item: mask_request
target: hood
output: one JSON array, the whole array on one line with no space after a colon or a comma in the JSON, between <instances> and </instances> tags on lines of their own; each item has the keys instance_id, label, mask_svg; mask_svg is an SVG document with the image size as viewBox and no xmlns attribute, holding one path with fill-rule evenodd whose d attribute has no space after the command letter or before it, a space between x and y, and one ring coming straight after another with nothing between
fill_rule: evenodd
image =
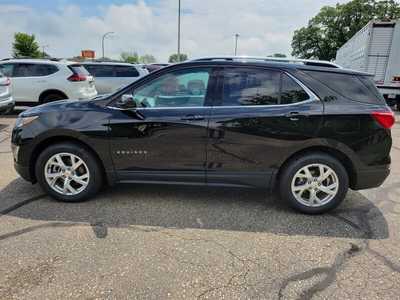
<instances>
[{"instance_id":1,"label":"hood","mask_svg":"<svg viewBox=\"0 0 400 300\"><path fill-rule=\"evenodd\" d=\"M21 113L20 116L25 117L36 115L38 115L49 112L59 111L82 110L89 109L94 106L95 101L91 100L73 100L67 99L69 100L62 100L56 101L49 103L44 104L30 108Z\"/></svg>"}]
</instances>

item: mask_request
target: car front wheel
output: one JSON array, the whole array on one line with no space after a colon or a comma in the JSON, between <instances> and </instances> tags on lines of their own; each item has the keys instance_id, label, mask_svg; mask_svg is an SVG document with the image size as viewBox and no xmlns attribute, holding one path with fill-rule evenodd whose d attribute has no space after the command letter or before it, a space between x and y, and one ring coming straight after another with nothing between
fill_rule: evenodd
<instances>
[{"instance_id":1,"label":"car front wheel","mask_svg":"<svg viewBox=\"0 0 400 300\"><path fill-rule=\"evenodd\" d=\"M347 193L349 184L348 175L346 170L342 164L332 156L322 153L316 153L312 154L308 154L303 157L291 161L284 169L280 177L280 193L282 198L293 208L304 213L313 214L320 214L331 210L337 207L344 199Z\"/></svg>"},{"instance_id":2,"label":"car front wheel","mask_svg":"<svg viewBox=\"0 0 400 300\"><path fill-rule=\"evenodd\" d=\"M90 151L79 145L71 143L61 143L46 148L40 155L37 161L35 170L38 181L44 190L51 196L56 199L61 201L72 202L83 201L95 195L101 187L102 179L102 174L101 169L97 160Z\"/></svg>"}]
</instances>

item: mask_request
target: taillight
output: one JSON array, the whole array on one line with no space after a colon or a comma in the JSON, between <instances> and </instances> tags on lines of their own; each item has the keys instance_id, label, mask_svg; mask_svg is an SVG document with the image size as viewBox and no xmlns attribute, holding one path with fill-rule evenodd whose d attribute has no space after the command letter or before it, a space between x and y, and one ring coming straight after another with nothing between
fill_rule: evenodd
<instances>
[{"instance_id":1,"label":"taillight","mask_svg":"<svg viewBox=\"0 0 400 300\"><path fill-rule=\"evenodd\" d=\"M10 86L11 82L10 78L7 78L5 82L1 83L0 82L0 86Z\"/></svg>"},{"instance_id":2,"label":"taillight","mask_svg":"<svg viewBox=\"0 0 400 300\"><path fill-rule=\"evenodd\" d=\"M74 74L67 78L69 81L74 82L86 81L87 77L84 75L76 74Z\"/></svg>"},{"instance_id":3,"label":"taillight","mask_svg":"<svg viewBox=\"0 0 400 300\"><path fill-rule=\"evenodd\" d=\"M392 111L388 112L372 112L372 114L371 114L376 121L383 127L386 129L389 129L394 125L395 121L395 116L393 112Z\"/></svg>"}]
</instances>

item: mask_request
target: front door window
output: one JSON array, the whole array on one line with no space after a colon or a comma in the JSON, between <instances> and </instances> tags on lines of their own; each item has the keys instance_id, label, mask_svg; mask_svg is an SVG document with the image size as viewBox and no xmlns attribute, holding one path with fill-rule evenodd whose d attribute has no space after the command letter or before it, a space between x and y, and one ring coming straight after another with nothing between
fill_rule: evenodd
<instances>
[{"instance_id":1,"label":"front door window","mask_svg":"<svg viewBox=\"0 0 400 300\"><path fill-rule=\"evenodd\" d=\"M133 96L138 107L145 107L152 108L165 107L169 108L174 107L197 107L204 106L211 70L207 68L199 68L201 69L182 70L173 72L163 75L147 84L145 84L134 91Z\"/></svg>"}]
</instances>

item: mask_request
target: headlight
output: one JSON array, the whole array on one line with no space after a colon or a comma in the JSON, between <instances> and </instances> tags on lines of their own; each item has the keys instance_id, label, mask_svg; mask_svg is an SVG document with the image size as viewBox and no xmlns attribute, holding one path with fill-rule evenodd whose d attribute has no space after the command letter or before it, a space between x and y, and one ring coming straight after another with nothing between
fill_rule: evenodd
<instances>
[{"instance_id":1,"label":"headlight","mask_svg":"<svg viewBox=\"0 0 400 300\"><path fill-rule=\"evenodd\" d=\"M15 124L15 128L20 128L29 124L38 118L40 116L29 116L25 117L22 116L18 117Z\"/></svg>"}]
</instances>

